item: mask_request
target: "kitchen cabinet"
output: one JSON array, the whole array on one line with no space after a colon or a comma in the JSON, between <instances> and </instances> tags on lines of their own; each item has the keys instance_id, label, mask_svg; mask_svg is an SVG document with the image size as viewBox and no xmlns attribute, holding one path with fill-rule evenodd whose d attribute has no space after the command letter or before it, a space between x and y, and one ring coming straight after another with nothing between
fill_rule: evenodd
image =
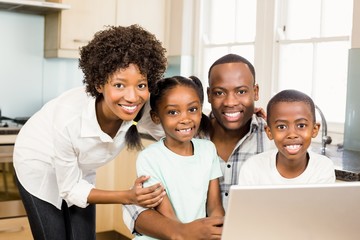
<instances>
[{"instance_id":1,"label":"kitchen cabinet","mask_svg":"<svg viewBox=\"0 0 360 240\"><path fill-rule=\"evenodd\" d=\"M108 0L104 1L100 0L51 0L54 2L59 2L70 5L70 9L55 13L45 14L45 58L79 58L79 48L87 44L92 39L94 34L100 30L104 29L108 25L116 25L116 18L117 0Z\"/></svg>"},{"instance_id":2,"label":"kitchen cabinet","mask_svg":"<svg viewBox=\"0 0 360 240\"><path fill-rule=\"evenodd\" d=\"M33 239L27 217L22 217L18 218L0 219L0 239L22 240L33 240Z\"/></svg>"},{"instance_id":3,"label":"kitchen cabinet","mask_svg":"<svg viewBox=\"0 0 360 240\"><path fill-rule=\"evenodd\" d=\"M168 44L166 41L166 29L170 28L169 23L170 22L167 18L167 9L172 1L160 0L139 0L135 1L131 0L118 0L117 7L117 12L116 25L126 26L134 24L138 24L147 30L155 35L158 40L162 42L165 48L168 48ZM177 31L181 31L178 28Z\"/></svg>"},{"instance_id":4,"label":"kitchen cabinet","mask_svg":"<svg viewBox=\"0 0 360 240\"><path fill-rule=\"evenodd\" d=\"M12 12L16 12L32 14L40 14L40 15L49 13L58 12L62 10L68 9L71 8L67 5L60 3L48 1L26 0L0 0L0 10L3 10Z\"/></svg>"},{"instance_id":5,"label":"kitchen cabinet","mask_svg":"<svg viewBox=\"0 0 360 240\"><path fill-rule=\"evenodd\" d=\"M138 24L152 33L166 46L165 40L166 18L166 0L154 0L150 1L146 0L135 1L129 0L108 0L104 1L100 0L50 0L53 2L60 2L64 4L70 5L70 9L55 13L50 13L45 15L45 58L79 58L79 48L87 44L92 39L94 34L108 25L119 25L126 26L134 24Z\"/></svg>"}]
</instances>

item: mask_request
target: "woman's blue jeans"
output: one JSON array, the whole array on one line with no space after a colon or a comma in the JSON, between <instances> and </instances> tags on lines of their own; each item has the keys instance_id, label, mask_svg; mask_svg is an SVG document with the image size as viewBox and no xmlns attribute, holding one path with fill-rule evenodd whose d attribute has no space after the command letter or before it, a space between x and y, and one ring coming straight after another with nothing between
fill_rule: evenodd
<instances>
[{"instance_id":1,"label":"woman's blue jeans","mask_svg":"<svg viewBox=\"0 0 360 240\"><path fill-rule=\"evenodd\" d=\"M19 182L17 178L16 178L20 194L27 214L34 240L96 240L95 225L95 205L91 204L85 208L80 208L76 206L68 207L65 201L62 202L62 206L60 210L51 204L36 197L27 192Z\"/></svg>"}]
</instances>

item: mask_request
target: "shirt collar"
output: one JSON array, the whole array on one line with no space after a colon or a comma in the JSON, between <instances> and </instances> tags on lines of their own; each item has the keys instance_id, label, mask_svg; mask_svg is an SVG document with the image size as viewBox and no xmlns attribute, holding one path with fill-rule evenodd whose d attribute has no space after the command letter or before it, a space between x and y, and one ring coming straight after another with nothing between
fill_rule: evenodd
<instances>
[{"instance_id":1,"label":"shirt collar","mask_svg":"<svg viewBox=\"0 0 360 240\"><path fill-rule=\"evenodd\" d=\"M81 137L98 137L104 142L113 142L114 140L107 134L102 131L97 120L96 111L96 98L90 97L89 98L88 105L83 110L81 117ZM120 131L127 131L130 127L132 123L132 121L123 121L123 122L118 131L115 137L115 139L118 135Z\"/></svg>"},{"instance_id":2,"label":"shirt collar","mask_svg":"<svg viewBox=\"0 0 360 240\"><path fill-rule=\"evenodd\" d=\"M258 116L257 118L256 114L253 114L252 117L250 127L250 129L249 133L252 133L257 131L260 126Z\"/></svg>"}]
</instances>

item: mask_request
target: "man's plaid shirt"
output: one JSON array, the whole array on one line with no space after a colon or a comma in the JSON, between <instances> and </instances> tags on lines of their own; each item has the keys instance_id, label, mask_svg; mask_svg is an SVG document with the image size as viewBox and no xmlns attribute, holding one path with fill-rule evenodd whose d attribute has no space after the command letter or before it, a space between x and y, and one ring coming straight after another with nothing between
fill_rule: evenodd
<instances>
[{"instance_id":1,"label":"man's plaid shirt","mask_svg":"<svg viewBox=\"0 0 360 240\"><path fill-rule=\"evenodd\" d=\"M220 184L222 198L224 209L226 210L228 201L230 185L238 185L238 178L241 167L244 162L250 157L254 155L271 149L273 146L270 141L266 135L264 128L266 123L263 118L253 115L251 123L250 130L237 144L235 148L227 161L221 161L220 163L223 175L219 180Z\"/></svg>"}]
</instances>

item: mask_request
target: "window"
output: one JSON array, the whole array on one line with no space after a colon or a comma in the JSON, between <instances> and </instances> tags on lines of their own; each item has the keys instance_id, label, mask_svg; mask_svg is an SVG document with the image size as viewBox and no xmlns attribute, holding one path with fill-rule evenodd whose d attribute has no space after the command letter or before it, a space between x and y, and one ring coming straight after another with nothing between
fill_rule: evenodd
<instances>
[{"instance_id":1,"label":"window","mask_svg":"<svg viewBox=\"0 0 360 240\"><path fill-rule=\"evenodd\" d=\"M201 62L201 78L206 86L208 70L214 61L227 53L234 52L239 53L253 63L254 61L254 51L256 24L256 1L252 0L204 0L202 5L203 9L201 23L202 21L201 43L201 53L197 62Z\"/></svg>"},{"instance_id":2,"label":"window","mask_svg":"<svg viewBox=\"0 0 360 240\"><path fill-rule=\"evenodd\" d=\"M240 0L202 0L200 5L199 50L195 60L195 69L207 87L207 73L210 66L217 58L231 52L237 53L245 57L255 65L257 77L260 87L260 106L265 107L267 102L275 93L287 88L297 89L310 95L323 112L328 122L328 131L342 134L345 117L347 71L348 51L350 47L350 35L352 27L352 0Z\"/></svg>"},{"instance_id":3,"label":"window","mask_svg":"<svg viewBox=\"0 0 360 240\"><path fill-rule=\"evenodd\" d=\"M288 88L294 88L309 94L324 113L328 122L339 123L344 123L345 119L346 95L347 69L348 51L350 47L350 38L352 18L352 0L345 0L341 1L335 0L283 0L279 2L279 12L276 30L277 35L275 48L278 55L278 65L274 66L277 70L275 77L278 81L274 88L275 92Z\"/></svg>"}]
</instances>

